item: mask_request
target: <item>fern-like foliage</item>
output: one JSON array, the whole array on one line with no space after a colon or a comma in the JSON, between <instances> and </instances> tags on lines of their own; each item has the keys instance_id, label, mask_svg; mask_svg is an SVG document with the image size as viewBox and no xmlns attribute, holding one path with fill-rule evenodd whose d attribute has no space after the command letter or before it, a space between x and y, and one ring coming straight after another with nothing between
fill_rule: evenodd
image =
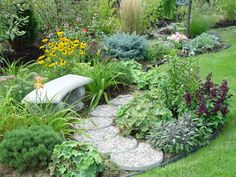
<instances>
[{"instance_id":1,"label":"fern-like foliage","mask_svg":"<svg viewBox=\"0 0 236 177\"><path fill-rule=\"evenodd\" d=\"M142 59L144 58L145 50L146 43L147 41L145 36L136 35L135 33L132 34L118 33L109 37L105 37L103 41L104 49L105 47L105 52L108 56L119 59L123 60L124 59L138 59L136 60Z\"/></svg>"}]
</instances>

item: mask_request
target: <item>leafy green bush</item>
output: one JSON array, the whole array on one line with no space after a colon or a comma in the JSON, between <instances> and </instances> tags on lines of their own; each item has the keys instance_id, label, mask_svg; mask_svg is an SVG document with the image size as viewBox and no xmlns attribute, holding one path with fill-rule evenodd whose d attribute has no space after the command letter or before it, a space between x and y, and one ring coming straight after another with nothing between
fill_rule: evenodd
<instances>
[{"instance_id":1,"label":"leafy green bush","mask_svg":"<svg viewBox=\"0 0 236 177\"><path fill-rule=\"evenodd\" d=\"M152 93L148 92L143 95L137 95L132 101L127 104L126 104L119 108L117 112L115 123L121 129L121 133L124 135L132 135L139 139L144 138L155 123L172 117L171 111L164 107L163 107L161 103L159 103Z\"/></svg>"},{"instance_id":2,"label":"leafy green bush","mask_svg":"<svg viewBox=\"0 0 236 177\"><path fill-rule=\"evenodd\" d=\"M137 35L134 33L132 34L118 33L109 37L105 37L103 41L104 49L105 52L108 56L123 60L124 59L138 59L136 60L142 59L144 58L146 42L146 40L145 36L141 36Z\"/></svg>"},{"instance_id":3,"label":"leafy green bush","mask_svg":"<svg viewBox=\"0 0 236 177\"><path fill-rule=\"evenodd\" d=\"M162 41L152 41L148 43L146 49L145 57L147 60L154 61L161 61L164 57L166 55L170 54L173 49L174 46Z\"/></svg>"},{"instance_id":4,"label":"leafy green bush","mask_svg":"<svg viewBox=\"0 0 236 177\"><path fill-rule=\"evenodd\" d=\"M174 19L176 14L176 1L174 0L161 0L160 3L159 7L158 8L159 14L159 18L161 18Z\"/></svg>"},{"instance_id":5,"label":"leafy green bush","mask_svg":"<svg viewBox=\"0 0 236 177\"><path fill-rule=\"evenodd\" d=\"M25 31L25 34L20 36L17 36L14 40L20 48L24 47L33 43L36 38L38 34L38 21L34 12L33 6L34 5L30 4L28 9L21 11L18 12L18 16L22 18L28 17L28 22L26 24L19 28L20 31Z\"/></svg>"},{"instance_id":6,"label":"leafy green bush","mask_svg":"<svg viewBox=\"0 0 236 177\"><path fill-rule=\"evenodd\" d=\"M1 6L0 16L1 22L0 20L0 25L3 30L0 34L0 38L1 38L13 41L15 38L15 37L24 35L27 32L19 29L23 27L29 22L29 16L25 16L25 17L19 15L19 12L22 11L29 9L30 2L29 1L21 0L3 0L1 1L0 2L0 8Z\"/></svg>"},{"instance_id":7,"label":"leafy green bush","mask_svg":"<svg viewBox=\"0 0 236 177\"><path fill-rule=\"evenodd\" d=\"M155 67L151 69L147 72L143 71L142 69L142 65L134 60L128 60L124 61L121 61L120 63L123 68L128 68L129 70L131 84L132 83L136 85L138 89L150 89L150 83L154 84L155 81L157 81L157 76L159 73L159 68Z\"/></svg>"},{"instance_id":8,"label":"leafy green bush","mask_svg":"<svg viewBox=\"0 0 236 177\"><path fill-rule=\"evenodd\" d=\"M102 166L102 159L96 148L90 144L75 142L77 141L67 141L60 145L55 146L52 157L52 162L50 165L50 170L51 174L57 177L76 176L93 177L97 176L98 173L101 172Z\"/></svg>"},{"instance_id":9,"label":"leafy green bush","mask_svg":"<svg viewBox=\"0 0 236 177\"><path fill-rule=\"evenodd\" d=\"M149 142L153 148L160 149L167 153L171 153L178 154L191 151L193 148L206 142L212 132L210 131L212 130L208 128L203 124L198 120L200 119L192 118L189 114L185 114L177 120L173 120L163 121L159 123L152 129L150 133L147 137Z\"/></svg>"},{"instance_id":10,"label":"leafy green bush","mask_svg":"<svg viewBox=\"0 0 236 177\"><path fill-rule=\"evenodd\" d=\"M196 54L200 54L209 51L211 51L220 47L221 46L220 39L220 38L215 35L206 33L203 33L195 38L190 40L187 42L183 44L183 51L185 55L190 56L195 56Z\"/></svg>"},{"instance_id":11,"label":"leafy green bush","mask_svg":"<svg viewBox=\"0 0 236 177\"><path fill-rule=\"evenodd\" d=\"M29 127L24 127L16 129L7 133L4 137L0 144L0 163L13 167L22 172L27 168L33 168L37 166L46 166L50 160L53 149L56 144L62 143L63 139L56 133L51 129L45 126L33 126Z\"/></svg>"}]
</instances>

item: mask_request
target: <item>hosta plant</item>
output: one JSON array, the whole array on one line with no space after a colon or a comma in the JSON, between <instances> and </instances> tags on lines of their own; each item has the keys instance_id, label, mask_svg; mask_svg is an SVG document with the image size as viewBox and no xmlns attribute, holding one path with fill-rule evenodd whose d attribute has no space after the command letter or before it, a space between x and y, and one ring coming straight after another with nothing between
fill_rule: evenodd
<instances>
[{"instance_id":1,"label":"hosta plant","mask_svg":"<svg viewBox=\"0 0 236 177\"><path fill-rule=\"evenodd\" d=\"M211 133L211 129L207 128L208 127L203 124L202 124L200 120L192 117L188 114L186 113L181 118L180 116L178 120L174 119L160 122L156 125L154 127L151 131L147 138L152 147L158 149L163 150L163 152L169 153L178 154L191 151L195 146L201 145L207 142L207 140L212 132Z\"/></svg>"},{"instance_id":2,"label":"hosta plant","mask_svg":"<svg viewBox=\"0 0 236 177\"><path fill-rule=\"evenodd\" d=\"M123 60L124 59L138 59L136 60L142 59L144 58L145 50L146 43L147 41L145 36L141 36L134 33L132 34L118 33L108 37L108 36L104 38L103 42L105 54L111 57Z\"/></svg>"},{"instance_id":3,"label":"hosta plant","mask_svg":"<svg viewBox=\"0 0 236 177\"><path fill-rule=\"evenodd\" d=\"M143 95L136 95L136 96L132 101L127 104L123 105L117 112L117 114L115 122L117 126L121 129L121 133L124 135L132 135L139 139L143 138L147 135L154 124L162 120L168 119L172 116L171 112L160 104L152 93L148 92Z\"/></svg>"},{"instance_id":4,"label":"hosta plant","mask_svg":"<svg viewBox=\"0 0 236 177\"><path fill-rule=\"evenodd\" d=\"M77 177L75 176L86 177L96 177L98 174L102 169L102 159L96 148L92 145L87 143L83 143L74 141L67 141L60 145L57 145L54 149L52 157L52 162L50 165L50 173L56 177L67 177L71 176Z\"/></svg>"},{"instance_id":5,"label":"hosta plant","mask_svg":"<svg viewBox=\"0 0 236 177\"><path fill-rule=\"evenodd\" d=\"M8 166L16 168L18 171L23 172L27 168L33 168L37 166L41 167L45 166L49 163L54 146L63 142L63 138L60 136L50 128L46 126L32 126L30 127L22 127L11 131L6 134L0 144L0 162Z\"/></svg>"}]
</instances>

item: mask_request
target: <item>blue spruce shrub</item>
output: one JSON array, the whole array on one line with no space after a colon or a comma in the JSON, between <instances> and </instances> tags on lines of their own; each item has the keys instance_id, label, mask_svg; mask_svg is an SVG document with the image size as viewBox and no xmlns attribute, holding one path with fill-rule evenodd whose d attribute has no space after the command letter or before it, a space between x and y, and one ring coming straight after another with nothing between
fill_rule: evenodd
<instances>
[{"instance_id":1,"label":"blue spruce shrub","mask_svg":"<svg viewBox=\"0 0 236 177\"><path fill-rule=\"evenodd\" d=\"M128 59L134 59L139 60L144 58L145 53L145 49L147 41L145 36L141 36L134 33L132 34L118 33L109 37L107 36L104 38L103 43L106 55L110 57L116 58L121 60Z\"/></svg>"}]
</instances>

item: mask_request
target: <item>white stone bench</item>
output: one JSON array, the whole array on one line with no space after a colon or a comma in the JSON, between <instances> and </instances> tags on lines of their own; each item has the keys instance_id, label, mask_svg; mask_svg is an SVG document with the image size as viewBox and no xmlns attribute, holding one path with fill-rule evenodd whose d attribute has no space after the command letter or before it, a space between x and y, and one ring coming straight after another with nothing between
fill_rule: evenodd
<instances>
[{"instance_id":1,"label":"white stone bench","mask_svg":"<svg viewBox=\"0 0 236 177\"><path fill-rule=\"evenodd\" d=\"M59 104L63 105L64 103L68 104L72 104L76 103L78 107L78 109L82 107L83 103L79 101L85 94L85 85L86 85L92 82L92 79L89 78L76 75L69 74L64 76L63 76L54 80L48 82L48 83L44 84L44 88L36 89L31 92L26 96L24 98L22 101L23 103L27 102L28 103L42 104L47 103ZM78 105L79 102L79 107Z\"/></svg>"}]
</instances>

